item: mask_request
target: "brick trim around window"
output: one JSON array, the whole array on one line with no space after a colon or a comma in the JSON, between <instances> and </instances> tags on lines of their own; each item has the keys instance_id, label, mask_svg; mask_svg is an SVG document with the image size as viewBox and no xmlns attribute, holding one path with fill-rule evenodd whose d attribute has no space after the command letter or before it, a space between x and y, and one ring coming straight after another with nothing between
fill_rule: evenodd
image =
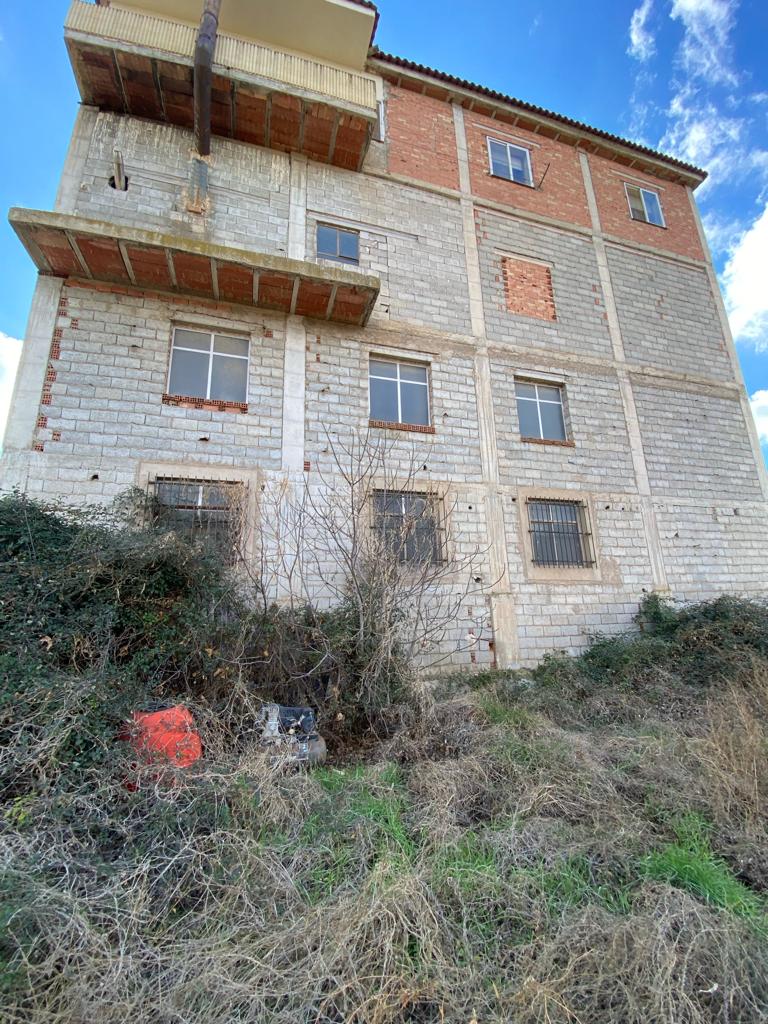
<instances>
[{"instance_id":1,"label":"brick trim around window","mask_svg":"<svg viewBox=\"0 0 768 1024\"><path fill-rule=\"evenodd\" d=\"M529 437L523 436L519 439L523 442L540 445L552 445L560 447L575 448L575 442L569 439L565 440L541 438Z\"/></svg>"},{"instance_id":2,"label":"brick trim around window","mask_svg":"<svg viewBox=\"0 0 768 1024\"><path fill-rule=\"evenodd\" d=\"M170 406L191 409L244 413L248 413L248 404L236 402L200 398L196 397L172 395L165 393L162 397L162 403Z\"/></svg>"},{"instance_id":3,"label":"brick trim around window","mask_svg":"<svg viewBox=\"0 0 768 1024\"><path fill-rule=\"evenodd\" d=\"M396 430L403 431L408 431L426 434L435 434L435 427L431 425L410 424L388 421L369 419L368 424L371 428Z\"/></svg>"}]
</instances>

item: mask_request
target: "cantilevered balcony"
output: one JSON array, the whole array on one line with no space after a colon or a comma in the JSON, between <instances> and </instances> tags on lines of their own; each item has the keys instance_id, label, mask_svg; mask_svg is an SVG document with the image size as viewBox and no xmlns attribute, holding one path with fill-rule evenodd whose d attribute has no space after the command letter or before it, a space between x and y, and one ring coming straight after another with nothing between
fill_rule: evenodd
<instances>
[{"instance_id":1,"label":"cantilevered balcony","mask_svg":"<svg viewBox=\"0 0 768 1024\"><path fill-rule=\"evenodd\" d=\"M378 117L376 78L361 71L310 55L285 51L273 43L219 31L213 59L211 130L214 134L275 149L302 153L314 160L354 170L361 168ZM193 128L193 68L200 0L159 0L103 6L74 0L65 22L65 39L83 103L103 109ZM222 15L222 27L231 23L240 33L249 25L282 40L279 13L286 3L296 17L301 0L282 0L281 4L250 0L250 6L241 0L231 8L230 23ZM358 33L372 30L373 16L369 9L344 1L330 5L323 0L304 0L309 12L320 18L327 34L314 49L333 54L333 18L365 16L371 25L352 26ZM360 39L353 48L338 48L338 56L362 67ZM298 16L294 35L301 42L301 22ZM174 20L177 12L188 16L189 21Z\"/></svg>"},{"instance_id":2,"label":"cantilevered balcony","mask_svg":"<svg viewBox=\"0 0 768 1024\"><path fill-rule=\"evenodd\" d=\"M378 278L357 271L253 252L65 214L13 208L8 219L40 272L45 275L106 283L234 303L353 325L364 325L368 320L381 287Z\"/></svg>"}]
</instances>

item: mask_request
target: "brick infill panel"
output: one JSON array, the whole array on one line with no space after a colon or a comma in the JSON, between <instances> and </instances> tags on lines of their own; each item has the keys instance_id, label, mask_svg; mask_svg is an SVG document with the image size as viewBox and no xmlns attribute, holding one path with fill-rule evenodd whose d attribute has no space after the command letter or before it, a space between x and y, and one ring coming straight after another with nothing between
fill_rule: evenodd
<instances>
[{"instance_id":1,"label":"brick infill panel","mask_svg":"<svg viewBox=\"0 0 768 1024\"><path fill-rule=\"evenodd\" d=\"M176 407L231 412L248 413L248 403L204 399L188 396L179 396L167 394L162 394L162 403Z\"/></svg>"},{"instance_id":2,"label":"brick infill panel","mask_svg":"<svg viewBox=\"0 0 768 1024\"><path fill-rule=\"evenodd\" d=\"M435 427L429 425L409 424L369 419L368 427L375 428L414 432L428 434L436 434Z\"/></svg>"}]
</instances>

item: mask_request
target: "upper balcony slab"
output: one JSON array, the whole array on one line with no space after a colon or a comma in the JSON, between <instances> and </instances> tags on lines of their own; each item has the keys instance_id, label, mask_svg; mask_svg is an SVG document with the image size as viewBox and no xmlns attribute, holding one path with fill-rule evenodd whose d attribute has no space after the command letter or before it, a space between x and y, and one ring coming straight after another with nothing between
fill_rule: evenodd
<instances>
[{"instance_id":1,"label":"upper balcony slab","mask_svg":"<svg viewBox=\"0 0 768 1024\"><path fill-rule=\"evenodd\" d=\"M378 117L376 77L220 32L214 54L211 129L214 134L284 151L300 152L315 160L354 170L361 168ZM82 101L100 108L193 128L193 70L196 26L127 8L99 6L79 0L73 0L65 24L65 38Z\"/></svg>"},{"instance_id":2,"label":"upper balcony slab","mask_svg":"<svg viewBox=\"0 0 768 1024\"><path fill-rule=\"evenodd\" d=\"M223 32L246 39L257 39L283 49L296 50L326 61L361 71L364 67L378 18L375 5L366 0L230 0L223 0L219 17L219 28ZM202 10L202 0L112 0L111 6L136 10L195 25L199 22Z\"/></svg>"},{"instance_id":3,"label":"upper balcony slab","mask_svg":"<svg viewBox=\"0 0 768 1024\"><path fill-rule=\"evenodd\" d=\"M350 325L366 325L381 288L378 278L357 271L249 251L79 217L74 215L15 208L11 210L8 219L40 272L45 275L88 280L241 304Z\"/></svg>"}]
</instances>

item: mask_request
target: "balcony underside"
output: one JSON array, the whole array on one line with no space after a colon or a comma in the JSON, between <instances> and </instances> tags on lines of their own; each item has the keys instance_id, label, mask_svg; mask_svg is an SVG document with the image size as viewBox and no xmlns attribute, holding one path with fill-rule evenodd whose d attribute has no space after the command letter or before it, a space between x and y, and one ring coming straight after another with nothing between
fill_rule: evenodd
<instances>
[{"instance_id":1,"label":"balcony underside","mask_svg":"<svg viewBox=\"0 0 768 1024\"><path fill-rule=\"evenodd\" d=\"M353 170L361 168L377 119L376 87L373 77L278 50L265 44L219 34L213 65L211 133L283 151L299 152L317 161ZM191 129L194 123L193 80L194 27L131 11L74 1L65 24L65 38L82 101L101 109L146 118Z\"/></svg>"},{"instance_id":2,"label":"balcony underside","mask_svg":"<svg viewBox=\"0 0 768 1024\"><path fill-rule=\"evenodd\" d=\"M63 214L14 208L8 219L40 272L47 275L93 281L185 295L252 306L350 325L364 325L370 316L381 286L377 278L357 271L242 250Z\"/></svg>"}]
</instances>

